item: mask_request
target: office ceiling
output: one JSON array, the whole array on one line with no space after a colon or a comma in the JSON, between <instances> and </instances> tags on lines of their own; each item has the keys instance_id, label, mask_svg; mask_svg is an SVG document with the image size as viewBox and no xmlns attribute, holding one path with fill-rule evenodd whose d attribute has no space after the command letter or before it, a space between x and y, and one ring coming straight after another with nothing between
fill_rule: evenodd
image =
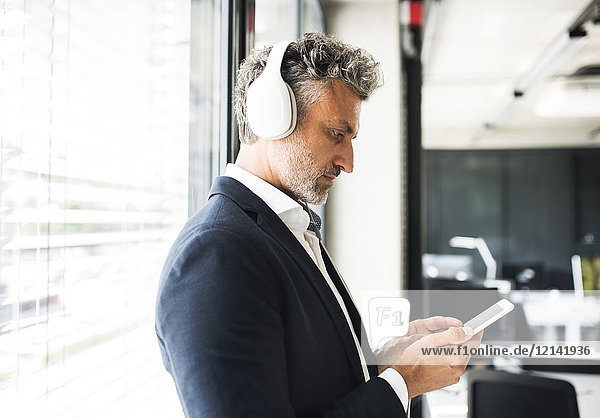
<instances>
[{"instance_id":1,"label":"office ceiling","mask_svg":"<svg viewBox=\"0 0 600 418\"><path fill-rule=\"evenodd\" d=\"M600 75L572 76L579 68L591 65L600 66L600 25L588 22L584 25L587 35L569 40L568 29L590 4L590 0L441 0L430 3L423 53L424 69L423 104L423 145L429 149L573 147L600 147ZM524 91L523 97L515 97L514 90Z\"/></svg>"}]
</instances>

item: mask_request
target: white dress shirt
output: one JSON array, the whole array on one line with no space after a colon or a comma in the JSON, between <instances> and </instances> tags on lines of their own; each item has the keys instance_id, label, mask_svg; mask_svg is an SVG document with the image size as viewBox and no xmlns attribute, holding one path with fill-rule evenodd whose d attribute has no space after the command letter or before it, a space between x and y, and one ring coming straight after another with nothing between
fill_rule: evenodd
<instances>
[{"instance_id":1,"label":"white dress shirt","mask_svg":"<svg viewBox=\"0 0 600 418\"><path fill-rule=\"evenodd\" d=\"M236 179L249 189L261 199L277 214L303 247L321 272L339 304L343 312L352 334L361 363L365 381L369 381L369 375L364 355L350 319L345 303L331 279L328 273L321 253L319 240L313 232L308 230L310 219L308 214L299 203L274 186L249 172L233 164L228 164L224 175ZM406 410L408 403L408 393L405 381L396 370L389 368L378 375L391 385Z\"/></svg>"}]
</instances>

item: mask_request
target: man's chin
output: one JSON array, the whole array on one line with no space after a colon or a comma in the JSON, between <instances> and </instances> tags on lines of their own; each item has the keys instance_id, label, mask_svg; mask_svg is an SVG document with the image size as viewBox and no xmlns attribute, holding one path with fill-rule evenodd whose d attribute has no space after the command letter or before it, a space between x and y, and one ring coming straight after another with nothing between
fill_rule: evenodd
<instances>
[{"instance_id":1,"label":"man's chin","mask_svg":"<svg viewBox=\"0 0 600 418\"><path fill-rule=\"evenodd\" d=\"M321 185L316 183L312 183L312 187L310 189L302 188L301 190L297 189L295 190L290 188L291 192L296 199L303 202L319 206L325 204L328 198L329 191L333 185Z\"/></svg>"},{"instance_id":2,"label":"man's chin","mask_svg":"<svg viewBox=\"0 0 600 418\"><path fill-rule=\"evenodd\" d=\"M325 204L328 198L329 188L325 189L318 192L311 193L311 195L307 197L304 201L311 204L319 206Z\"/></svg>"}]
</instances>

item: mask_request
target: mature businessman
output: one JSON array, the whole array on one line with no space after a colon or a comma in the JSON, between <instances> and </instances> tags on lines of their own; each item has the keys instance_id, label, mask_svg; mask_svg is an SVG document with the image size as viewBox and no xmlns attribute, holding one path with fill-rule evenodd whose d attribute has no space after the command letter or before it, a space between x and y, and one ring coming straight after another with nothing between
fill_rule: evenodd
<instances>
[{"instance_id":1,"label":"mature businessman","mask_svg":"<svg viewBox=\"0 0 600 418\"><path fill-rule=\"evenodd\" d=\"M475 336L456 319L439 317L411 322L407 336L393 340L375 354L359 340L364 330L356 307L320 240L320 220L305 204L323 204L338 174L353 172L353 140L358 134L361 105L380 83L378 65L368 53L322 34L305 34L299 41L254 51L239 68L235 93L235 107L242 147L235 163L227 166L224 176L216 178L206 205L187 222L169 253L162 274L157 303L156 329L165 366L173 377L186 417L286 417L301 416L368 417L405 416L409 398L456 382L463 373L468 357L428 359L421 355L420 347L458 344L477 345L481 336Z\"/></svg>"}]
</instances>

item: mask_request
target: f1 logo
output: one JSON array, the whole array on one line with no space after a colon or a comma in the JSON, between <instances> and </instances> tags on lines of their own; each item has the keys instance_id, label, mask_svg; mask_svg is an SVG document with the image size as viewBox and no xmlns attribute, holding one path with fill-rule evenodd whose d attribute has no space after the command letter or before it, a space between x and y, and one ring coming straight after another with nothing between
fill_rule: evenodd
<instances>
[{"instance_id":1,"label":"f1 logo","mask_svg":"<svg viewBox=\"0 0 600 418\"><path fill-rule=\"evenodd\" d=\"M410 303L407 299L398 297L379 297L370 299L368 306L370 338L371 345L374 349L379 347L385 343L388 339L405 335L408 331L410 310Z\"/></svg>"}]
</instances>

